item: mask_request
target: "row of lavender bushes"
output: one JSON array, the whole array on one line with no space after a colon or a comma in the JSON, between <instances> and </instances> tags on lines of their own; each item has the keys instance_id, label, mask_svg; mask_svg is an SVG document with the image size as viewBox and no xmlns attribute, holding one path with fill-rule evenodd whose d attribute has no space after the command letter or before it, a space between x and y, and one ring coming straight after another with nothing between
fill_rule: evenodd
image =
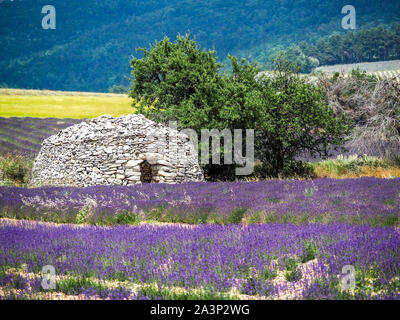
<instances>
[{"instance_id":1,"label":"row of lavender bushes","mask_svg":"<svg viewBox=\"0 0 400 320\"><path fill-rule=\"evenodd\" d=\"M346 222L353 224L368 224L374 226L395 226L399 224L400 208L400 178L390 179L367 178L351 179L325 179L310 180L273 180L253 182L203 182L172 185L162 184L141 184L133 186L97 186L84 188L68 187L46 187L34 188L0 187L0 217L27 219L65 223L82 223L100 225L129 224L137 224L143 221L172 222L193 224L210 223L222 224L239 223L283 223L288 222L297 224Z\"/></svg>"},{"instance_id":2,"label":"row of lavender bushes","mask_svg":"<svg viewBox=\"0 0 400 320\"><path fill-rule=\"evenodd\" d=\"M8 118L0 117L0 154L5 154L9 153L17 155L23 155L27 158L32 160L36 156L40 149L43 140L59 131L82 121L81 119L68 119L46 118L18 117L12 117Z\"/></svg>"},{"instance_id":3,"label":"row of lavender bushes","mask_svg":"<svg viewBox=\"0 0 400 320\"><path fill-rule=\"evenodd\" d=\"M250 225L244 228L236 225L200 225L193 228L178 225L162 226L146 225L133 228L128 226L109 228L91 226L53 225L27 221L15 222L0 220L0 284L3 289L2 299L38 299L38 294L55 293L78 296L83 299L224 299L254 296L275 299L400 299L400 233L392 228L357 226L340 223L327 225L319 224L298 225L286 224ZM41 269L46 265L52 265L58 278L54 289L46 290L42 287ZM355 273L354 287L350 291L343 287L344 266L353 266ZM40 276L28 279L29 272ZM298 286L294 291L292 284Z\"/></svg>"},{"instance_id":4,"label":"row of lavender bushes","mask_svg":"<svg viewBox=\"0 0 400 320\"><path fill-rule=\"evenodd\" d=\"M34 161L21 154L15 154L7 153L5 154L0 154L0 185L7 186L26 186L30 182L33 165Z\"/></svg>"}]
</instances>

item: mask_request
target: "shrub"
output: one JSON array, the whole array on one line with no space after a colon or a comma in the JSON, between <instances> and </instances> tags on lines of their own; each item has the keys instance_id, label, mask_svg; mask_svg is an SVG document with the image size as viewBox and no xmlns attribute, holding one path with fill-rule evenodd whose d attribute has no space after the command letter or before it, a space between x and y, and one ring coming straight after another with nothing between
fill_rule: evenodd
<instances>
[{"instance_id":1,"label":"shrub","mask_svg":"<svg viewBox=\"0 0 400 320\"><path fill-rule=\"evenodd\" d=\"M292 160L287 163L284 168L282 173L283 177L288 178L294 178L311 179L315 178L315 174L313 165L310 163L302 161Z\"/></svg>"},{"instance_id":2,"label":"shrub","mask_svg":"<svg viewBox=\"0 0 400 320\"><path fill-rule=\"evenodd\" d=\"M141 221L140 217L135 213L133 212L125 211L121 211L123 212L118 212L114 217L113 222L116 224L139 224Z\"/></svg>"},{"instance_id":3,"label":"shrub","mask_svg":"<svg viewBox=\"0 0 400 320\"><path fill-rule=\"evenodd\" d=\"M316 177L313 164L303 161L296 160L292 160L285 163L285 164L281 174L281 178L304 179L312 179ZM254 172L252 176L257 179L274 178L274 168L268 163L261 163L259 162L254 164Z\"/></svg>"},{"instance_id":4,"label":"shrub","mask_svg":"<svg viewBox=\"0 0 400 320\"><path fill-rule=\"evenodd\" d=\"M298 268L298 261L294 258L286 258L284 262L286 271L284 275L286 280L290 282L295 281L296 281L302 278L302 275L299 269Z\"/></svg>"},{"instance_id":5,"label":"shrub","mask_svg":"<svg viewBox=\"0 0 400 320\"><path fill-rule=\"evenodd\" d=\"M316 244L312 241L305 241L304 244L303 250L303 254L301 255L300 260L303 263L305 263L316 258L317 248Z\"/></svg>"},{"instance_id":6,"label":"shrub","mask_svg":"<svg viewBox=\"0 0 400 320\"><path fill-rule=\"evenodd\" d=\"M316 174L320 175L323 173L328 174L329 177L333 174L337 176L355 175L357 176L363 172L369 172L367 171L376 172L382 169L388 170L386 171L396 170L399 166L396 162L395 158L387 159L376 157L369 156L365 155L361 156L353 155L348 156L338 155L336 159L331 159L319 162L313 163L312 165Z\"/></svg>"},{"instance_id":7,"label":"shrub","mask_svg":"<svg viewBox=\"0 0 400 320\"><path fill-rule=\"evenodd\" d=\"M33 161L27 159L22 155L16 155L8 154L0 157L0 181L3 180L7 184L25 184L29 182L33 165Z\"/></svg>"},{"instance_id":8,"label":"shrub","mask_svg":"<svg viewBox=\"0 0 400 320\"><path fill-rule=\"evenodd\" d=\"M88 198L87 200L86 198L86 203L79 211L76 216L75 220L77 224L89 223L93 223L92 222L97 204L95 200Z\"/></svg>"},{"instance_id":9,"label":"shrub","mask_svg":"<svg viewBox=\"0 0 400 320\"><path fill-rule=\"evenodd\" d=\"M228 218L228 223L237 224L241 223L245 213L248 210L245 208L235 208L230 214Z\"/></svg>"},{"instance_id":10,"label":"shrub","mask_svg":"<svg viewBox=\"0 0 400 320\"><path fill-rule=\"evenodd\" d=\"M336 114L345 115L351 120L353 129L351 136L351 147L354 152L360 153L361 150L369 150L375 154L381 156L388 156L386 146L392 145L391 148L398 149L400 138L400 95L399 97L400 84L395 78L391 79L381 80L375 76L369 75L364 71L357 70L353 70L349 76L341 75L337 75L330 79L324 77L320 77L319 82L324 87L328 97L329 102ZM385 145L380 143L385 141Z\"/></svg>"},{"instance_id":11,"label":"shrub","mask_svg":"<svg viewBox=\"0 0 400 320\"><path fill-rule=\"evenodd\" d=\"M256 136L256 156L261 162L270 164L272 168L272 174L276 177L284 171L285 166L302 153L307 152L312 156L318 155L325 158L331 156L330 146L339 147L347 141L346 137L350 132L349 122L344 115L337 117L327 102L327 97L322 87L312 84L305 78L300 77L295 68L285 60L277 59L274 74L260 78L261 85L257 90L253 90L248 97L248 104L253 104L252 109L259 111L255 120Z\"/></svg>"}]
</instances>

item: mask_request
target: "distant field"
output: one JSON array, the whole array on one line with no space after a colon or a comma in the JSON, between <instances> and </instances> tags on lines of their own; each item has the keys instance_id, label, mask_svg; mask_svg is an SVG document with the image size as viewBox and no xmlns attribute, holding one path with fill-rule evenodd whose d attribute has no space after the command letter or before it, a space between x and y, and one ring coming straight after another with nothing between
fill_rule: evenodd
<instances>
[{"instance_id":1,"label":"distant field","mask_svg":"<svg viewBox=\"0 0 400 320\"><path fill-rule=\"evenodd\" d=\"M27 118L17 117L1 118L0 116L0 154L11 153L21 153L33 159L39 151L42 143L44 139L56 133L65 128L80 122L83 120L77 119L34 118Z\"/></svg>"},{"instance_id":2,"label":"distant field","mask_svg":"<svg viewBox=\"0 0 400 320\"><path fill-rule=\"evenodd\" d=\"M349 64L341 64L330 66L322 66L315 69L315 71L323 71L331 73L338 72L348 73L352 70L358 68L367 72L367 73L371 73L385 78L391 77L400 76L400 60L394 60L390 61L384 61L363 63Z\"/></svg>"},{"instance_id":3,"label":"distant field","mask_svg":"<svg viewBox=\"0 0 400 320\"><path fill-rule=\"evenodd\" d=\"M353 70L359 68L359 69L367 72L368 74L377 76L381 80L385 79L389 79L396 78L399 83L400 79L400 60L394 60L390 61L372 62L367 63L345 64L340 64L329 66L322 66L317 68L312 72L315 73L322 72L332 74L336 72L343 73L345 77ZM266 75L271 74L271 71L263 71L258 75ZM312 79L316 80L317 79L315 75L312 75ZM311 76L308 74L301 74L301 76Z\"/></svg>"},{"instance_id":4,"label":"distant field","mask_svg":"<svg viewBox=\"0 0 400 320\"><path fill-rule=\"evenodd\" d=\"M0 89L0 117L27 117L50 118L73 118L78 119L89 118L93 118L104 114L108 114L115 117L129 114L133 112L132 101L127 95L118 94L75 92L70 92L39 90Z\"/></svg>"}]
</instances>

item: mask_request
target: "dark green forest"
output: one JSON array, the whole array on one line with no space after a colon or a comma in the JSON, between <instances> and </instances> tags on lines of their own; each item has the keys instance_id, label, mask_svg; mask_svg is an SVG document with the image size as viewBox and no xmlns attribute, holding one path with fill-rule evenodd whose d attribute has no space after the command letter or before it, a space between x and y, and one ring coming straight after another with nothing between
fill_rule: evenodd
<instances>
[{"instance_id":1,"label":"dark green forest","mask_svg":"<svg viewBox=\"0 0 400 320\"><path fill-rule=\"evenodd\" d=\"M317 58L321 64L349 59L325 48L332 44L331 38L324 38L332 35L336 37L355 32L341 29L342 8L348 1L338 1L302 0L298 1L280 0L225 1L219 0L141 0L87 0L83 1L47 0L2 0L0 4L0 82L2 86L25 88L92 91L108 91L113 85L129 85L131 55L139 56L135 48L144 47L167 36L173 39L179 34L191 33L203 48L215 48L220 62L229 65L227 54L245 58L252 62L257 61L261 68L270 68L270 56L293 45L299 45L305 55ZM400 21L400 1L379 0L354 0L351 4L356 8L358 32L360 28L374 28L380 25L389 25ZM52 4L56 9L56 30L44 30L41 25L43 5ZM351 59L365 59L362 55L350 55ZM369 55L366 59L376 59Z\"/></svg>"},{"instance_id":2,"label":"dark green forest","mask_svg":"<svg viewBox=\"0 0 400 320\"><path fill-rule=\"evenodd\" d=\"M282 53L287 60L298 65L301 72L308 73L315 67L319 65L328 65L366 62L383 61L400 59L400 24L395 24L390 27L379 26L374 28L364 28L357 31L350 31L343 34L334 34L324 37L313 43L303 41L299 44L293 44L288 48L271 56L274 57Z\"/></svg>"}]
</instances>

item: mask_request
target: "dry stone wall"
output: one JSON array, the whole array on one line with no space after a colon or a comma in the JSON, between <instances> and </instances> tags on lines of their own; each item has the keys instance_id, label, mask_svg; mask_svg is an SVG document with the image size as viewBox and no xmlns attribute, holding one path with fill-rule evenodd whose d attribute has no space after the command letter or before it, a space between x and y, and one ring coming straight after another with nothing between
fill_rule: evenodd
<instances>
[{"instance_id":1,"label":"dry stone wall","mask_svg":"<svg viewBox=\"0 0 400 320\"><path fill-rule=\"evenodd\" d=\"M166 126L147 119L141 115L131 115L115 118L105 115L97 118L87 120L67 128L43 141L40 151L34 163L32 184L37 185L51 184L56 185L90 186L95 185L130 185L145 182L156 182L175 183L191 181L200 181L204 179L202 171L198 163L197 153L188 136Z\"/></svg>"}]
</instances>

